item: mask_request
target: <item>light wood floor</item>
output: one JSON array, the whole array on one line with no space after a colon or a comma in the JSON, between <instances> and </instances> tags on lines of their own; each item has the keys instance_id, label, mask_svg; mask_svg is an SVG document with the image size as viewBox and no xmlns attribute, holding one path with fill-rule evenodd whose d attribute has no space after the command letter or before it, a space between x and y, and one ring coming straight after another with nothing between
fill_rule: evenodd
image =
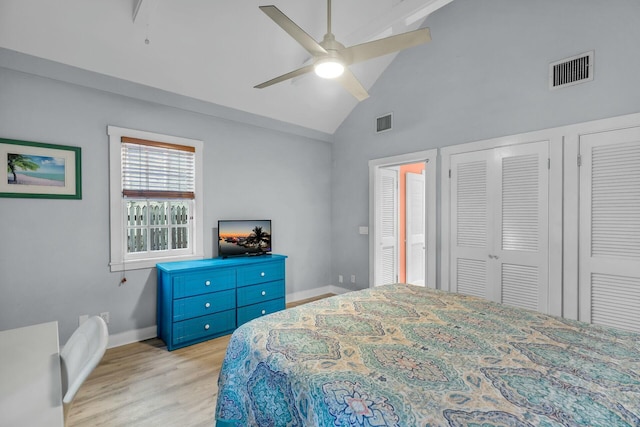
<instances>
[{"instance_id":1,"label":"light wood floor","mask_svg":"<svg viewBox=\"0 0 640 427\"><path fill-rule=\"evenodd\" d=\"M71 427L126 426L180 427L213 426L217 391L217 379L230 337L230 335L169 352L162 341L156 338L107 350L101 362L80 389L69 411L67 425ZM330 296L326 294L318 297L287 304L287 308Z\"/></svg>"}]
</instances>

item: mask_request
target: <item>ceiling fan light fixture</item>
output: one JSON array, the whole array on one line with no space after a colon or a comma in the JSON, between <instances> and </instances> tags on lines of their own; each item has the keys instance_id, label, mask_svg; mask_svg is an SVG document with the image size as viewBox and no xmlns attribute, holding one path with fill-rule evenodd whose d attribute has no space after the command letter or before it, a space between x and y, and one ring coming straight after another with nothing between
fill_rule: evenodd
<instances>
[{"instance_id":1,"label":"ceiling fan light fixture","mask_svg":"<svg viewBox=\"0 0 640 427\"><path fill-rule=\"evenodd\" d=\"M315 63L314 68L315 74L322 78L329 79L337 78L342 75L344 71L345 67L343 63L339 60L335 58L324 58Z\"/></svg>"},{"instance_id":2,"label":"ceiling fan light fixture","mask_svg":"<svg viewBox=\"0 0 640 427\"><path fill-rule=\"evenodd\" d=\"M405 33L391 35L393 29L389 28L377 37L383 37L354 46L346 47L335 39L335 35L331 32L331 0L327 0L327 32L319 43L308 34L274 5L259 6L259 8L306 50L313 57L313 64L307 64L295 70L277 77L255 86L260 89L285 81L310 72L314 70L319 77L327 79L335 79L360 102L369 96L366 90L350 70L344 70L347 66L392 53L428 42L431 38L429 28L423 28ZM397 3L403 0L393 0Z\"/></svg>"}]
</instances>

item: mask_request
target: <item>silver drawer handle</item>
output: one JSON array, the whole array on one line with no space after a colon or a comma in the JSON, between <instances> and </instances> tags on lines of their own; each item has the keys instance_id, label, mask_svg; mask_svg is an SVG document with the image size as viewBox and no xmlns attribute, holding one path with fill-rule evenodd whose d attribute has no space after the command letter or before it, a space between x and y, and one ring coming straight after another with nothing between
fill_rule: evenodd
<instances>
[{"instance_id":1,"label":"silver drawer handle","mask_svg":"<svg viewBox=\"0 0 640 427\"><path fill-rule=\"evenodd\" d=\"M265 276L265 272L261 272L260 276L261 274L261 277L263 277Z\"/></svg>"},{"instance_id":2,"label":"silver drawer handle","mask_svg":"<svg viewBox=\"0 0 640 427\"><path fill-rule=\"evenodd\" d=\"M266 291L262 291L261 294L263 296L267 295L266 294Z\"/></svg>"},{"instance_id":3,"label":"silver drawer handle","mask_svg":"<svg viewBox=\"0 0 640 427\"><path fill-rule=\"evenodd\" d=\"M211 327L210 326L209 324L205 324L204 329L207 330Z\"/></svg>"},{"instance_id":4,"label":"silver drawer handle","mask_svg":"<svg viewBox=\"0 0 640 427\"><path fill-rule=\"evenodd\" d=\"M210 303L208 302L206 303L205 304L205 308L209 308L210 307Z\"/></svg>"},{"instance_id":5,"label":"silver drawer handle","mask_svg":"<svg viewBox=\"0 0 640 427\"><path fill-rule=\"evenodd\" d=\"M204 282L206 283L205 284L206 286L210 286L211 284L212 283L208 280Z\"/></svg>"},{"instance_id":6,"label":"silver drawer handle","mask_svg":"<svg viewBox=\"0 0 640 427\"><path fill-rule=\"evenodd\" d=\"M262 310L261 314L264 315L266 314L266 310Z\"/></svg>"}]
</instances>

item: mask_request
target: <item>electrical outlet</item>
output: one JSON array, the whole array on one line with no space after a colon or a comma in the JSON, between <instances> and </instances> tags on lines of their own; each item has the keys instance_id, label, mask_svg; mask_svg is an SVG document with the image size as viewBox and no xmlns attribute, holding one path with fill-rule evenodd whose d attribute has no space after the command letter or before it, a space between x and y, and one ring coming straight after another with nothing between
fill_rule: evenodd
<instances>
[{"instance_id":1,"label":"electrical outlet","mask_svg":"<svg viewBox=\"0 0 640 427\"><path fill-rule=\"evenodd\" d=\"M339 283L343 283L344 281L343 275L338 275L338 281Z\"/></svg>"},{"instance_id":2,"label":"electrical outlet","mask_svg":"<svg viewBox=\"0 0 640 427\"><path fill-rule=\"evenodd\" d=\"M101 314L100 312L100 316L105 322L105 323L109 324L110 320L110 313L108 312L102 312Z\"/></svg>"},{"instance_id":3,"label":"electrical outlet","mask_svg":"<svg viewBox=\"0 0 640 427\"><path fill-rule=\"evenodd\" d=\"M356 283L356 277L355 275L351 275L351 283Z\"/></svg>"},{"instance_id":4,"label":"electrical outlet","mask_svg":"<svg viewBox=\"0 0 640 427\"><path fill-rule=\"evenodd\" d=\"M87 321L89 316L87 315L80 315L79 318L79 326L83 324L86 320Z\"/></svg>"}]
</instances>

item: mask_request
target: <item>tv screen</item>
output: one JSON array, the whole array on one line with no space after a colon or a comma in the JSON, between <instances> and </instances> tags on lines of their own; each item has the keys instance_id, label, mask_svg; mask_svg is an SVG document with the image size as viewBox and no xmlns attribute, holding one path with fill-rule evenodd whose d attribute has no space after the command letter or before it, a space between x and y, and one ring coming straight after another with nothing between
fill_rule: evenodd
<instances>
[{"instance_id":1,"label":"tv screen","mask_svg":"<svg viewBox=\"0 0 640 427\"><path fill-rule=\"evenodd\" d=\"M220 257L259 255L270 253L272 249L272 239L271 220L220 220L218 223L218 241L219 249L218 253Z\"/></svg>"}]
</instances>

